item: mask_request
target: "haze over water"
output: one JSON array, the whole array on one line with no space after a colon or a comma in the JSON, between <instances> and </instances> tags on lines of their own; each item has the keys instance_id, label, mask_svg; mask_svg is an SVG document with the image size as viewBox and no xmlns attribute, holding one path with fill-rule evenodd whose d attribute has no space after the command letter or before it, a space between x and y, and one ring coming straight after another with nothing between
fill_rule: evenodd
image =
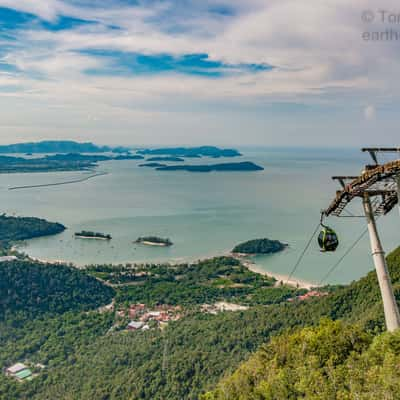
<instances>
[{"instance_id":1,"label":"haze over water","mask_svg":"<svg viewBox=\"0 0 400 400\"><path fill-rule=\"evenodd\" d=\"M136 167L144 160L112 161L99 163L98 171L106 171L110 174L81 183L61 186L8 191L9 187L66 181L84 176L87 172L20 174L0 175L3 211L23 216L36 216L63 223L68 229L62 234L28 241L21 249L33 257L51 260L63 260L81 265L91 263L149 262L194 260L228 253L235 245L248 239L266 237L286 242L290 245L286 251L272 256L261 256L254 259L261 269L281 274L289 273L319 220L320 210L328 205L339 186L330 179L332 175L357 175L365 164L371 160L357 149L259 149L240 149L244 156L236 159L206 159L199 161L206 163L247 160L263 166L266 170L258 172L228 172L194 173L175 171L166 172ZM363 218L330 218L325 222L336 230L341 241L338 251L333 254L321 254L315 240L295 274L299 278L317 283L355 240L366 227ZM344 283L360 277L373 268L367 234L329 278L329 283ZM387 216L378 220L384 246L387 252L400 244L399 224L400 219L397 207ZM136 237L145 235L155 235L170 238L175 245L166 249L133 244ZM111 242L74 239L73 232L82 230L91 230L112 234ZM356 214L361 214L361 202L350 210ZM195 162L188 158L187 163Z\"/></svg>"}]
</instances>

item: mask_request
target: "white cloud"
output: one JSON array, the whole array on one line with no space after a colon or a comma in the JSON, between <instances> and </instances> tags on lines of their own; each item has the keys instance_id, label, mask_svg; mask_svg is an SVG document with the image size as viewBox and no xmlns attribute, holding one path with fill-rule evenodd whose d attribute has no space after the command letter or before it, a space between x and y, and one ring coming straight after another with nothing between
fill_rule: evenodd
<instances>
[{"instance_id":1,"label":"white cloud","mask_svg":"<svg viewBox=\"0 0 400 400\"><path fill-rule=\"evenodd\" d=\"M0 0L0 5L32 13L47 21L56 21L60 14L99 22L61 31L48 31L35 25L15 32L18 44L3 56L3 61L15 65L18 72L0 75L0 88L15 86L15 92L6 91L0 94L10 102L14 98L22 99L27 106L36 107L35 102L77 110L78 119L100 124L101 118L87 118L91 116L105 115L127 121L135 110L135 118L141 118L150 123L146 117L152 108L156 114L171 109L176 113L190 105L195 109L211 103L213 107L258 107L260 103L297 103L309 106L348 110L364 108L364 99L372 95L376 104L397 104L400 89L397 77L400 66L396 43L366 43L361 37L363 30L374 28L365 26L361 20L361 10L377 8L373 0L353 0L350 5L348 0L241 0L192 2L193 10L176 9L172 1L155 2L150 6L143 2L138 6L121 5L113 6L105 2L94 8L87 3L56 0ZM231 64L250 63L266 63L276 66L272 71L242 74L217 79L169 74L149 76L87 76L85 70L106 67L108 60L79 52L88 49L102 49L149 54L166 53L176 55L207 53L211 59ZM220 15L207 12L208 7L222 4L235 9L233 15ZM365 119L374 119L375 106L369 105L364 110ZM386 7L396 9L397 1L388 0ZM85 110L81 117L80 109Z\"/></svg>"},{"instance_id":2,"label":"white cloud","mask_svg":"<svg viewBox=\"0 0 400 400\"><path fill-rule=\"evenodd\" d=\"M13 9L18 11L32 14L37 16L45 20L54 20L57 16L58 10L62 3L57 0L0 0L0 7L5 7Z\"/></svg>"}]
</instances>

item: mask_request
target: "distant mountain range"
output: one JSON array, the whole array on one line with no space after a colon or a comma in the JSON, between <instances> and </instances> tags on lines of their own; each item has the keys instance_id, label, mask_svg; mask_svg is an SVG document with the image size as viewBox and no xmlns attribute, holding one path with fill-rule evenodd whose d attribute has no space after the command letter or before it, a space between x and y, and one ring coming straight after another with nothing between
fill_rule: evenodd
<instances>
[{"instance_id":1,"label":"distant mountain range","mask_svg":"<svg viewBox=\"0 0 400 400\"><path fill-rule=\"evenodd\" d=\"M120 147L98 146L90 142L80 143L73 141L65 141L47 140L49 141L31 142L21 143L6 145L0 145L0 153L76 153L96 153L109 152L122 153L129 152L129 148L124 147Z\"/></svg>"}]
</instances>

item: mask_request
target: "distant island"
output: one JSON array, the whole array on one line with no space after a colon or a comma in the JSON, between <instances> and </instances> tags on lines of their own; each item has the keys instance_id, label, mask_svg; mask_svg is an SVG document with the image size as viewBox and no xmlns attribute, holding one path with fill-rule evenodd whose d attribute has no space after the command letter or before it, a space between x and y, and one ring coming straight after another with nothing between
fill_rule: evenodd
<instances>
[{"instance_id":1,"label":"distant island","mask_svg":"<svg viewBox=\"0 0 400 400\"><path fill-rule=\"evenodd\" d=\"M47 140L47 141L19 143L7 145L0 145L0 153L23 153L27 154L42 153L100 153L107 152L124 153L129 152L130 149L125 147L119 147L99 146L90 142L82 143L68 140L64 141L52 140Z\"/></svg>"},{"instance_id":2,"label":"distant island","mask_svg":"<svg viewBox=\"0 0 400 400\"><path fill-rule=\"evenodd\" d=\"M147 149L143 149L136 151L140 154L149 155L166 155L178 157L200 157L204 156L216 158L221 157L234 157L241 156L241 153L234 149L221 149L217 147L211 146L201 146L199 147L181 147L169 148Z\"/></svg>"},{"instance_id":3,"label":"distant island","mask_svg":"<svg viewBox=\"0 0 400 400\"><path fill-rule=\"evenodd\" d=\"M145 237L139 237L135 242L137 243L154 246L164 246L164 247L173 245L169 238L162 238L155 236L147 236Z\"/></svg>"},{"instance_id":4,"label":"distant island","mask_svg":"<svg viewBox=\"0 0 400 400\"><path fill-rule=\"evenodd\" d=\"M37 158L33 160L61 161L85 161L89 162L108 161L114 158L101 154L85 154L70 152L72 153L59 153L52 155L47 155L42 158Z\"/></svg>"},{"instance_id":5,"label":"distant island","mask_svg":"<svg viewBox=\"0 0 400 400\"><path fill-rule=\"evenodd\" d=\"M113 237L109 234L105 234L97 232L87 231L82 230L84 231L74 233L75 237L87 239L94 239L111 240L112 238Z\"/></svg>"},{"instance_id":6,"label":"distant island","mask_svg":"<svg viewBox=\"0 0 400 400\"><path fill-rule=\"evenodd\" d=\"M121 154L123 155L119 155L113 158L115 160L140 160L144 159L144 156L140 155L135 155L125 154Z\"/></svg>"},{"instance_id":7,"label":"distant island","mask_svg":"<svg viewBox=\"0 0 400 400\"><path fill-rule=\"evenodd\" d=\"M149 162L154 161L171 162L184 162L184 159L179 157L167 156L165 157L162 156L158 157L151 157L146 160L147 161Z\"/></svg>"},{"instance_id":8,"label":"distant island","mask_svg":"<svg viewBox=\"0 0 400 400\"><path fill-rule=\"evenodd\" d=\"M271 254L279 252L285 249L288 245L277 240L272 240L265 238L261 239L255 239L247 241L236 246L234 248L231 253L251 255L252 253L253 255L260 254Z\"/></svg>"},{"instance_id":9,"label":"distant island","mask_svg":"<svg viewBox=\"0 0 400 400\"><path fill-rule=\"evenodd\" d=\"M177 165L165 166L157 167L156 170L163 171L177 171L200 172L223 171L259 171L264 170L264 168L252 162L238 162L236 163L225 163L209 165Z\"/></svg>"},{"instance_id":10,"label":"distant island","mask_svg":"<svg viewBox=\"0 0 400 400\"><path fill-rule=\"evenodd\" d=\"M96 167L98 162L115 160L119 161L124 160L135 160L144 159L144 157L140 155L121 154L117 156L111 156L100 154L64 153L66 154L56 153L58 154L47 155L35 158L28 158L13 156L0 155L0 173L19 173L67 171L83 171L92 170Z\"/></svg>"},{"instance_id":11,"label":"distant island","mask_svg":"<svg viewBox=\"0 0 400 400\"><path fill-rule=\"evenodd\" d=\"M50 161L85 161L94 162L116 160L120 161L123 160L140 160L145 158L140 155L122 154L115 156L109 156L101 154L91 154L73 153L69 153L61 154L63 153L58 153L54 155L46 155L43 159ZM41 158L38 159L41 160Z\"/></svg>"},{"instance_id":12,"label":"distant island","mask_svg":"<svg viewBox=\"0 0 400 400\"><path fill-rule=\"evenodd\" d=\"M149 167L154 168L165 167L168 165L156 162L151 162L149 163L140 164L137 166L142 167Z\"/></svg>"},{"instance_id":13,"label":"distant island","mask_svg":"<svg viewBox=\"0 0 400 400\"><path fill-rule=\"evenodd\" d=\"M0 173L21 173L44 172L69 171L77 171L91 170L96 167L96 161L88 159L70 159L61 157L57 158L42 157L38 158L29 158L29 159L21 157L5 156L0 156Z\"/></svg>"}]
</instances>

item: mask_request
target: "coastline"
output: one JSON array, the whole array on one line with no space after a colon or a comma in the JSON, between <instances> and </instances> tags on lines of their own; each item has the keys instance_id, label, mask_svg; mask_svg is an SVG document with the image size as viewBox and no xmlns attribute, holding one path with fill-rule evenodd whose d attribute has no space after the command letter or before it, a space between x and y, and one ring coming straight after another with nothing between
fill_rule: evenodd
<instances>
[{"instance_id":1,"label":"coastline","mask_svg":"<svg viewBox=\"0 0 400 400\"><path fill-rule=\"evenodd\" d=\"M28 258L34 261L36 261L45 264L62 264L69 265L72 264L64 260L54 260L46 259L30 256L28 254ZM78 269L80 269L78 265L73 264L74 267Z\"/></svg>"},{"instance_id":2,"label":"coastline","mask_svg":"<svg viewBox=\"0 0 400 400\"><path fill-rule=\"evenodd\" d=\"M151 246L167 247L168 245L165 243L159 243L147 241L140 241L135 243Z\"/></svg>"},{"instance_id":3,"label":"coastline","mask_svg":"<svg viewBox=\"0 0 400 400\"><path fill-rule=\"evenodd\" d=\"M309 290L318 287L317 283L313 283L305 280L292 277L288 280L289 276L284 274L280 274L262 269L262 268L253 262L248 260L246 260L241 257L234 257L241 261L243 265L251 271L259 274L264 275L277 279L276 286L280 285L281 281L290 286L296 287Z\"/></svg>"},{"instance_id":4,"label":"coastline","mask_svg":"<svg viewBox=\"0 0 400 400\"><path fill-rule=\"evenodd\" d=\"M275 278L276 280L276 286L279 286L281 281L290 286L308 290L319 287L319 285L315 283L294 277L292 277L288 280L289 275L281 274L277 273L266 270L252 261L244 257L237 254L233 255L230 253L224 255L229 255L234 258L238 260L248 269L253 272L270 277ZM64 264L72 264L65 260L56 260L33 257L28 255L28 257L34 260L45 263ZM81 269L86 267L87 264L82 264L72 263L75 268ZM183 260L168 261L171 265L178 264L185 261ZM133 260L132 263L136 263Z\"/></svg>"}]
</instances>

